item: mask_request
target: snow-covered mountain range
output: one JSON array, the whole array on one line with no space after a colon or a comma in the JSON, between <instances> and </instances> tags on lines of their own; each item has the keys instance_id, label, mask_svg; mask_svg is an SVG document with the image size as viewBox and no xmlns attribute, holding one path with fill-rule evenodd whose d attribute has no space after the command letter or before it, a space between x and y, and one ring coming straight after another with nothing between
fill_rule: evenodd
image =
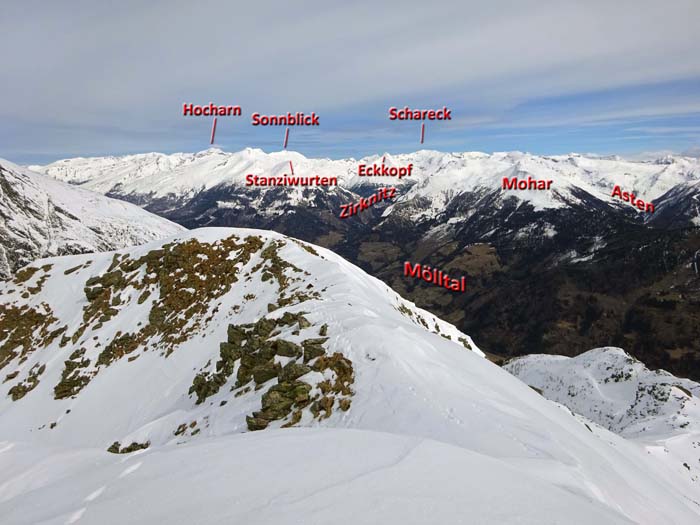
<instances>
[{"instance_id":1,"label":"snow-covered mountain range","mask_svg":"<svg viewBox=\"0 0 700 525\"><path fill-rule=\"evenodd\" d=\"M282 152L266 153L259 149L248 148L234 153L212 149L193 154L179 153L170 155L155 153L110 157L64 159L44 166L30 166L32 170L106 194L112 194L135 201L155 201L162 199L181 201L222 186L234 186L245 190L246 174L276 176L291 173L290 160L296 176L323 175L337 177L341 187L353 191L368 185L394 185L407 190L397 203L420 202L421 206L410 217L415 220L434 218L442 213L458 195L469 193L502 193L502 178L507 177L535 178L554 180L551 189L543 191L531 190L512 192L513 196L532 204L535 209L557 208L579 202L583 192L612 206L623 207L623 202L610 196L616 184L649 202L657 199L676 186L700 181L700 164L696 158L668 157L652 162L627 161L616 157L589 157L580 155L554 156L539 156L517 152L487 154L483 153L446 153L424 150L409 154L372 156L357 160L352 158L337 160L307 158L296 152ZM359 164L384 164L390 167L413 165L412 175L401 177L358 176ZM291 202L299 198L301 190L297 188L288 193Z\"/></svg>"},{"instance_id":2,"label":"snow-covered mountain range","mask_svg":"<svg viewBox=\"0 0 700 525\"><path fill-rule=\"evenodd\" d=\"M308 159L294 152L265 153L253 148L234 153L210 150L194 154L149 154L114 157L68 159L32 169L132 202L188 227L231 226L270 229L328 247L386 282L398 292L470 333L484 350L507 357L529 353L577 354L598 346L619 345L653 367L663 367L677 374L700 379L700 281L697 270L700 250L700 160L674 155L646 162L584 155L540 156L523 153L444 153L427 151L398 155L379 155L357 160ZM468 292L458 294L404 279L401 267L406 259L467 276ZM293 166L295 176L337 176L338 187L246 187L245 175L274 176L290 173ZM340 219L341 206L376 192L378 186L396 186L396 198L383 201L350 218ZM358 177L360 164L396 167L412 165L410 177ZM552 180L550 190L503 190L503 178ZM654 213L643 212L611 193L616 186L655 206Z\"/></svg>"},{"instance_id":3,"label":"snow-covered mountain range","mask_svg":"<svg viewBox=\"0 0 700 525\"><path fill-rule=\"evenodd\" d=\"M0 277L6 278L16 270L35 259L47 256L105 251L143 243L170 235L183 230L180 226L133 205L57 181L49 177L32 172L4 160L0 159Z\"/></svg>"},{"instance_id":4,"label":"snow-covered mountain range","mask_svg":"<svg viewBox=\"0 0 700 525\"><path fill-rule=\"evenodd\" d=\"M261 230L208 228L187 232L136 248L109 253L49 258L37 261L0 286L0 370L0 514L7 523L299 522L310 523L454 523L462 521L489 523L696 523L700 517L700 491L687 474L642 447L550 402L510 374L486 360L468 335L407 301L380 282L327 249Z\"/></svg>"}]
</instances>

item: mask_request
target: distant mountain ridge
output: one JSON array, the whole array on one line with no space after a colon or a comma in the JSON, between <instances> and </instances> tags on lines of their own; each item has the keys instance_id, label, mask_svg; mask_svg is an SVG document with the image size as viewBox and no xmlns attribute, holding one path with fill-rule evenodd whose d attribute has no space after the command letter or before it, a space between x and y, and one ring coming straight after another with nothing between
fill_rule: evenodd
<instances>
[{"instance_id":1,"label":"distant mountain ridge","mask_svg":"<svg viewBox=\"0 0 700 525\"><path fill-rule=\"evenodd\" d=\"M43 166L29 166L34 170L64 181L84 186L95 191L136 200L143 196L146 200L166 199L179 200L226 184L245 188L245 174L278 175L290 172L290 160L296 175L304 176L317 174L338 177L340 187L353 191L368 185L396 185L410 189L401 200L429 199L433 214L448 205L451 199L463 193L500 190L503 177L528 176L555 180L550 192L530 191L512 194L522 200L531 202L536 209L559 207L577 199L572 194L576 188L612 205L620 205L610 197L615 184L621 185L649 201L660 197L677 185L700 181L700 164L697 159L685 157L667 157L662 161L627 161L616 157L604 158L579 155L540 156L517 152L497 153L447 153L425 150L407 154L371 156L356 160L352 158L336 160L307 158L298 153L289 151L266 153L259 149L247 148L239 152L228 153L216 148L193 154L178 153L169 155L157 153L140 154L127 156L65 159ZM390 166L413 166L412 176L408 177L362 177L358 175L358 164L383 164Z\"/></svg>"}]
</instances>

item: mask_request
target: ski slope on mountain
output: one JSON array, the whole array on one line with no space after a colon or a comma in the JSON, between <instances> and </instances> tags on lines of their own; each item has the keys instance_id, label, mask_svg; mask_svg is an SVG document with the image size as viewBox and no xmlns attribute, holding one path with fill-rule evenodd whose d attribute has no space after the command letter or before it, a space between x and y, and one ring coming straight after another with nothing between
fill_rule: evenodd
<instances>
[{"instance_id":1,"label":"ski slope on mountain","mask_svg":"<svg viewBox=\"0 0 700 525\"><path fill-rule=\"evenodd\" d=\"M290 160L297 176L336 176L341 187L353 191L365 185L393 185L407 190L398 202L420 201L422 210L415 218L436 217L457 195L501 191L503 178L520 177L554 181L551 189L543 191L533 190L512 191L508 194L531 204L536 210L561 208L581 201L580 191L614 206L622 206L621 202L611 197L613 189L617 184L647 201L653 201L677 185L700 180L697 158L669 157L653 162L640 162L572 154L567 156L540 156L517 152L493 153L446 153L424 150L408 154L372 156L361 159L311 159L295 152L280 152L266 153L259 149L248 148L239 152L229 153L214 148L194 154L180 153L169 155L155 153L110 157L65 159L43 166L31 166L36 170L62 180L98 191L136 200L140 197L150 200L161 198L183 199L222 185L245 188L245 175L279 176L290 173ZM390 166L413 166L412 175L403 177L358 176L358 164L383 164Z\"/></svg>"},{"instance_id":2,"label":"ski slope on mountain","mask_svg":"<svg viewBox=\"0 0 700 525\"><path fill-rule=\"evenodd\" d=\"M327 522L333 508L357 508L359 521L370 522L374 511L387 523L419 522L422 515L407 500L421 495L423 509L433 509L439 522L569 522L574 508L578 522L696 523L700 512L698 489L688 479L638 445L577 417L543 398L519 380L486 360L468 336L408 301L332 252L274 233L257 230L212 228L191 231L132 249L112 253L43 259L0 286L0 429L0 510L12 517L11 523L57 522L103 523L117 520L142 523L192 517L251 522ZM500 486L502 502L495 504L494 493ZM38 496L48 504L38 507L32 503ZM280 518L287 509L295 518Z\"/></svg>"},{"instance_id":3,"label":"ski slope on mountain","mask_svg":"<svg viewBox=\"0 0 700 525\"><path fill-rule=\"evenodd\" d=\"M181 227L167 220L147 212L139 207L57 181L49 177L28 171L0 158L0 256L0 277L6 277L25 264L41 257L56 255L105 251L143 243L182 231Z\"/></svg>"}]
</instances>

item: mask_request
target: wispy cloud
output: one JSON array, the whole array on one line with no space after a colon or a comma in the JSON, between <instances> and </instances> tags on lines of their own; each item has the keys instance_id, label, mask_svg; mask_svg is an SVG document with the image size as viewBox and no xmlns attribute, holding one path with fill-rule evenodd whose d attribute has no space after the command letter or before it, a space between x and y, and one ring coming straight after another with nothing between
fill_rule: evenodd
<instances>
[{"instance_id":1,"label":"wispy cloud","mask_svg":"<svg viewBox=\"0 0 700 525\"><path fill-rule=\"evenodd\" d=\"M700 134L700 126L644 126L640 127L635 127L627 128L631 131L634 131L651 134L691 134L696 135Z\"/></svg>"}]
</instances>

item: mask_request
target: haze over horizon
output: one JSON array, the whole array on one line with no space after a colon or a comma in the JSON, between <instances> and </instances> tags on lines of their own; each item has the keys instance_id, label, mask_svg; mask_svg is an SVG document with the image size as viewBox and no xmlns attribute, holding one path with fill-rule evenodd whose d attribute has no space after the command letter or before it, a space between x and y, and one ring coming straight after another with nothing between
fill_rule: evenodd
<instances>
[{"instance_id":1,"label":"haze over horizon","mask_svg":"<svg viewBox=\"0 0 700 525\"><path fill-rule=\"evenodd\" d=\"M9 1L4 7L0 43L4 51L0 64L6 80L0 89L5 103L0 111L0 156L19 163L38 164L75 156L97 156L149 152L202 151L209 147L211 117L182 117L183 102L241 105L244 116L219 118L215 145L230 152L250 146L273 152L282 148L283 128L255 128L250 125L251 113L317 112L322 122L320 128L290 130L289 148L310 157L360 157L386 151L397 153L426 149L445 151L521 151L551 155L575 152L632 157L673 152L697 156L700 146L700 40L694 22L700 18L700 4L691 0L602 2L504 1L484 5L476 2L341 3L312 0L291 5L262 2L245 6L223 3L123 2L115 6L78 1L68 10L59 3ZM420 123L388 121L389 106L453 109L452 122L427 122L425 144L419 143Z\"/></svg>"}]
</instances>

